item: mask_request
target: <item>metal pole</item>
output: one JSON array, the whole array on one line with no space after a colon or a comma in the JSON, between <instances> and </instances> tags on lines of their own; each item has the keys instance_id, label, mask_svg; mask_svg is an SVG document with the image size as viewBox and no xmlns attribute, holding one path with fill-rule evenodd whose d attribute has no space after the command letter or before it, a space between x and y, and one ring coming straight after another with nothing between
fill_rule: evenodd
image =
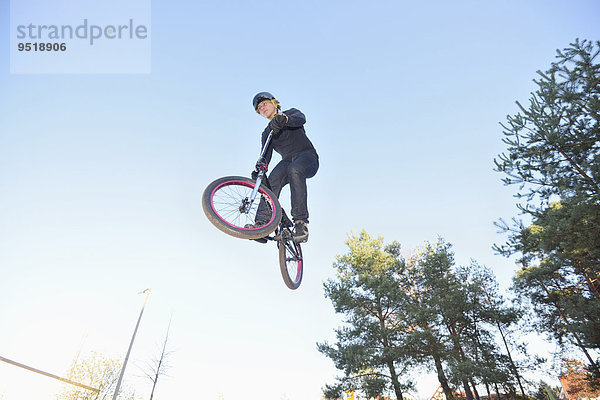
<instances>
[{"instance_id":1,"label":"metal pole","mask_svg":"<svg viewBox=\"0 0 600 400\"><path fill-rule=\"evenodd\" d=\"M117 398L128 360L140 322L151 290L148 288L139 293L146 293L146 295L139 317L128 349L123 365L113 396L113 400L117 400Z\"/></svg>"},{"instance_id":2,"label":"metal pole","mask_svg":"<svg viewBox=\"0 0 600 400\"><path fill-rule=\"evenodd\" d=\"M43 371L11 360L0 356L0 361L2 361L24 369L64 382L98 393L100 392L100 390L92 387L75 382L65 378L60 377L56 375L48 373Z\"/></svg>"}]
</instances>

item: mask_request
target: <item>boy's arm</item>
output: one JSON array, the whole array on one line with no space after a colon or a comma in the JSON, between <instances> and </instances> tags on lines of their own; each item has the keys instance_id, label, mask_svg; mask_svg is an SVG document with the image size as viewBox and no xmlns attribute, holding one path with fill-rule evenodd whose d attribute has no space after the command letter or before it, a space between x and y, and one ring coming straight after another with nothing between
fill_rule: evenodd
<instances>
[{"instance_id":1,"label":"boy's arm","mask_svg":"<svg viewBox=\"0 0 600 400\"><path fill-rule=\"evenodd\" d=\"M284 113L287 117L287 122L286 126L290 128L298 128L303 126L306 122L306 118L304 114L300 111L294 108L293 108L284 112Z\"/></svg>"}]
</instances>

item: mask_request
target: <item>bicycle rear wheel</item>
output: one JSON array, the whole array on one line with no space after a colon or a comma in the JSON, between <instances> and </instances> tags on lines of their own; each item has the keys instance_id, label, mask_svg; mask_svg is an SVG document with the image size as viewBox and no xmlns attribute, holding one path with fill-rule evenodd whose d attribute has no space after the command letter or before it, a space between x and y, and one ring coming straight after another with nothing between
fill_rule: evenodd
<instances>
[{"instance_id":1,"label":"bicycle rear wheel","mask_svg":"<svg viewBox=\"0 0 600 400\"><path fill-rule=\"evenodd\" d=\"M248 202L250 195L255 185L255 181L245 177L233 176L227 176L216 180L209 184L203 193L202 200L203 209L210 222L220 230L234 237L248 239L258 239L267 236L277 228L282 216L282 210L277 198L273 192L265 187L261 186L253 203ZM266 210L265 221L257 226L246 228L247 225L256 223L256 213L260 201L264 201Z\"/></svg>"},{"instance_id":2,"label":"bicycle rear wheel","mask_svg":"<svg viewBox=\"0 0 600 400\"><path fill-rule=\"evenodd\" d=\"M287 287L293 290L297 289L301 283L303 275L303 261L301 248L300 244L295 242L290 238L285 238L279 241L278 240L280 269L283 279Z\"/></svg>"}]
</instances>

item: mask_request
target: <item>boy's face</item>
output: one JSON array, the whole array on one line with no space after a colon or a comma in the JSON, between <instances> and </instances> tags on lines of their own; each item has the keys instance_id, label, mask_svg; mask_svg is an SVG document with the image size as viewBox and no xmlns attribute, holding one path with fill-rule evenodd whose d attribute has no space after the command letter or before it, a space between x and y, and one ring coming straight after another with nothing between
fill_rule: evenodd
<instances>
[{"instance_id":1,"label":"boy's face","mask_svg":"<svg viewBox=\"0 0 600 400\"><path fill-rule=\"evenodd\" d=\"M276 114L277 110L273 104L270 100L264 100L258 104L257 110L262 116L267 118L271 118Z\"/></svg>"}]
</instances>

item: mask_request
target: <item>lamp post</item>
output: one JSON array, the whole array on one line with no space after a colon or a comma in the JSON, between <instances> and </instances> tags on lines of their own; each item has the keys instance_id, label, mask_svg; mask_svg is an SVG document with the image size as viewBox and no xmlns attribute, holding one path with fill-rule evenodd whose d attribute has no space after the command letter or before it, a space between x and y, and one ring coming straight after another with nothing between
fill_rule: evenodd
<instances>
[{"instance_id":1,"label":"lamp post","mask_svg":"<svg viewBox=\"0 0 600 400\"><path fill-rule=\"evenodd\" d=\"M146 295L139 317L128 349L118 381L113 396L113 400L117 400L117 398L128 360L134 341L144 310L151 290L152 289L148 288L138 294L146 293Z\"/></svg>"}]
</instances>

